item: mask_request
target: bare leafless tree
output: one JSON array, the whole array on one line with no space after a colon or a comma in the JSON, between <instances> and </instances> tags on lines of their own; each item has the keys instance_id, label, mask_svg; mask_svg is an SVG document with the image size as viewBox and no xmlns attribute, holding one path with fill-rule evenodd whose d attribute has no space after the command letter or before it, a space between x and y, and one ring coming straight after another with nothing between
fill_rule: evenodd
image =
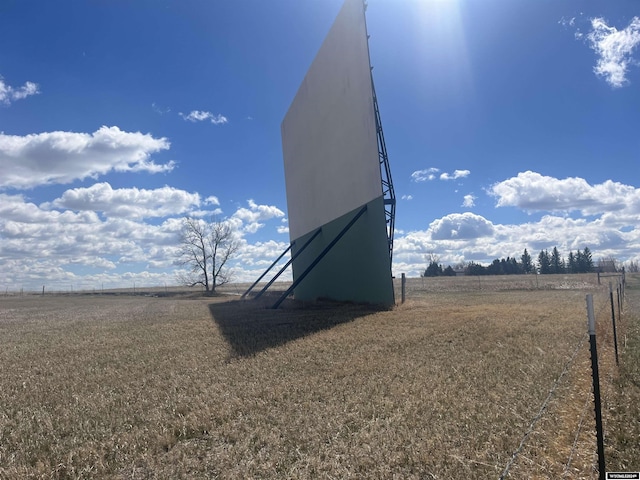
<instances>
[{"instance_id":1,"label":"bare leafless tree","mask_svg":"<svg viewBox=\"0 0 640 480\"><path fill-rule=\"evenodd\" d=\"M227 222L213 220L209 222L197 218L187 217L183 219L177 263L188 268L178 276L181 283L191 286L202 285L206 292L215 293L217 287L227 283L232 279L227 263L239 249L240 244L231 225Z\"/></svg>"},{"instance_id":2,"label":"bare leafless tree","mask_svg":"<svg viewBox=\"0 0 640 480\"><path fill-rule=\"evenodd\" d=\"M603 257L598 260L597 269L601 272L617 272L619 269L619 262L612 256L607 257Z\"/></svg>"}]
</instances>

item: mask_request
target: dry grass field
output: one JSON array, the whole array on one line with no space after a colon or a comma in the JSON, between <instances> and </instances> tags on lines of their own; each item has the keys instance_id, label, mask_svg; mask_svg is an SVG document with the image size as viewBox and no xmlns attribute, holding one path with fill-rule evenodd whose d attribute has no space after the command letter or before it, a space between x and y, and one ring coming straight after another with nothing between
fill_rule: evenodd
<instances>
[{"instance_id":1,"label":"dry grass field","mask_svg":"<svg viewBox=\"0 0 640 480\"><path fill-rule=\"evenodd\" d=\"M274 298L243 302L235 296L203 297L196 295L30 295L0 296L0 478L262 478L396 478L400 479L497 478L508 468L508 478L594 478L595 440L586 327L585 295L593 292L597 311L607 425L607 451L616 467L640 470L628 448L636 448L639 428L626 425L638 412L640 334L637 317L640 289L638 278L627 293L635 302L620 322L622 373L618 374L612 359L608 290L589 276L409 279L406 303L388 311L350 304L285 302L279 311L266 308ZM635 358L636 366L625 366L627 357Z\"/></svg>"}]
</instances>

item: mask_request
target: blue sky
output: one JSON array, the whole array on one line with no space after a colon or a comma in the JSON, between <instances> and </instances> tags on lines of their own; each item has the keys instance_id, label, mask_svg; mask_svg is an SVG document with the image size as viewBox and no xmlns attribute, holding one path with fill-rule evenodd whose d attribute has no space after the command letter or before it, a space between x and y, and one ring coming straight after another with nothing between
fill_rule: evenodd
<instances>
[{"instance_id":1,"label":"blue sky","mask_svg":"<svg viewBox=\"0 0 640 480\"><path fill-rule=\"evenodd\" d=\"M236 229L243 246L233 266L237 281L254 280L289 243L280 124L304 76L340 8L341 0L275 0L91 1L2 0L0 8L0 285L9 290L41 288L44 283L56 289L175 284L175 251L181 219L187 215L230 220ZM640 261L640 134L640 11L636 1L590 2L575 0L370 0L367 12L371 59L398 204L393 271L416 277L433 257L445 265L520 255L526 247L532 255L557 246L563 256L588 245L596 259L613 256L620 262Z\"/></svg>"}]
</instances>

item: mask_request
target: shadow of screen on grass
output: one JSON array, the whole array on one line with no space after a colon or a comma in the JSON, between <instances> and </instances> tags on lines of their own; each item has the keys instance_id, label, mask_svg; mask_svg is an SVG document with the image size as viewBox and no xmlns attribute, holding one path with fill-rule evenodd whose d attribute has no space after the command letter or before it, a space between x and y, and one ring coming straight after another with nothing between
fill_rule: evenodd
<instances>
[{"instance_id":1,"label":"shadow of screen on grass","mask_svg":"<svg viewBox=\"0 0 640 480\"><path fill-rule=\"evenodd\" d=\"M276 297L257 300L234 300L209 304L210 313L235 355L245 357L254 355L260 352L341 324L351 322L358 318L386 309L382 307L350 303L323 301L308 303L303 303L290 300L285 301L279 309L268 308L275 302Z\"/></svg>"}]
</instances>

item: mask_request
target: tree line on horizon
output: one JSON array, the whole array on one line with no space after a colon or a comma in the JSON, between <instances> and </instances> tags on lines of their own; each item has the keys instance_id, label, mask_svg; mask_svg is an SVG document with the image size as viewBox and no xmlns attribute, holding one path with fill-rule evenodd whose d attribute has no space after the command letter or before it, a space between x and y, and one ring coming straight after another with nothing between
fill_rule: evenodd
<instances>
[{"instance_id":1,"label":"tree line on horizon","mask_svg":"<svg viewBox=\"0 0 640 480\"><path fill-rule=\"evenodd\" d=\"M541 250L535 263L526 248L518 261L515 257L510 257L494 260L487 267L472 261L461 265L455 269L450 265L445 268L432 257L423 275L424 277L447 276L455 276L462 270L465 275L495 275L528 274L534 273L545 274L574 273L589 273L595 271L591 250L586 246L582 251L570 252L566 260L560 254L556 246L549 254L549 250ZM610 260L615 265L615 261Z\"/></svg>"}]
</instances>

